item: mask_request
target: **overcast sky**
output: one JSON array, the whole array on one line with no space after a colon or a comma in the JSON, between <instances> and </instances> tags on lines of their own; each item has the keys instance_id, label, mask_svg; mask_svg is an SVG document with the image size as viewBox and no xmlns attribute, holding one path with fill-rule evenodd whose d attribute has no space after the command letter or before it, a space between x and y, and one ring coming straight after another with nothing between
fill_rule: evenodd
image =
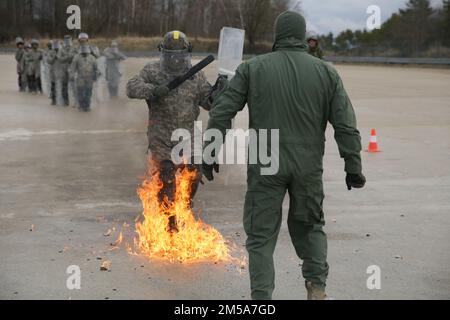
<instances>
[{"instance_id":1,"label":"overcast sky","mask_svg":"<svg viewBox=\"0 0 450 320\"><path fill-rule=\"evenodd\" d=\"M312 30L321 34L332 32L336 35L343 30L350 29L354 30L359 29L365 29L368 16L366 12L369 5L378 5L381 10L381 18L383 22L389 18L392 14L400 9L405 7L407 0L319 0L301 0L302 4L302 8L306 17L308 25L308 30ZM431 0L432 6L441 6L443 0Z\"/></svg>"}]
</instances>

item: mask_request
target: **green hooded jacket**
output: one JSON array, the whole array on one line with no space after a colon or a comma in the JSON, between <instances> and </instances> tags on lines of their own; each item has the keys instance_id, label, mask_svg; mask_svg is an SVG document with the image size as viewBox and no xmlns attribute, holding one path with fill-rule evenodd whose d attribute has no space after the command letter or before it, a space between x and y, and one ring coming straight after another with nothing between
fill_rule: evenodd
<instances>
[{"instance_id":1,"label":"green hooded jacket","mask_svg":"<svg viewBox=\"0 0 450 320\"><path fill-rule=\"evenodd\" d=\"M273 52L259 56L245 62L238 67L235 77L231 80L226 89L218 96L210 113L208 129L219 129L224 133L231 128L231 120L248 104L250 129L280 129L280 171L289 173L293 170L322 170L322 160L324 153L325 133L329 121L333 126L341 157L345 160L345 169L347 173L361 173L361 140L353 107L337 72L331 65L308 54L308 46L305 41L306 24L304 18L299 14L288 11L279 16L275 25L275 41Z\"/></svg>"}]
</instances>

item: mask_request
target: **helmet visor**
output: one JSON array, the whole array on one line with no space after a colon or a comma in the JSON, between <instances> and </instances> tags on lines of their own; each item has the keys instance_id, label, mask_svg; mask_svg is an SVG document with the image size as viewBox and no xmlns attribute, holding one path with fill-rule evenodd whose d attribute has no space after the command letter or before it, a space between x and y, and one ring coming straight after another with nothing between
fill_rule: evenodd
<instances>
[{"instance_id":1,"label":"helmet visor","mask_svg":"<svg viewBox=\"0 0 450 320\"><path fill-rule=\"evenodd\" d=\"M162 49L160 58L161 64L161 69L166 72L172 75L181 75L187 72L191 67L191 53L187 50L172 50Z\"/></svg>"},{"instance_id":2,"label":"helmet visor","mask_svg":"<svg viewBox=\"0 0 450 320\"><path fill-rule=\"evenodd\" d=\"M72 38L68 37L65 37L64 40L64 44L67 48L68 47L72 46Z\"/></svg>"}]
</instances>

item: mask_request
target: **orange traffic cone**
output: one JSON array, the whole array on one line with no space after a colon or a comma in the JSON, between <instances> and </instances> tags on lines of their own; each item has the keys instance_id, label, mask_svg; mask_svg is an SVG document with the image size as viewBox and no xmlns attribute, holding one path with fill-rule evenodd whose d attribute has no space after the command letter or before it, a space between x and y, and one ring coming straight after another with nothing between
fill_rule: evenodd
<instances>
[{"instance_id":1,"label":"orange traffic cone","mask_svg":"<svg viewBox=\"0 0 450 320\"><path fill-rule=\"evenodd\" d=\"M367 152L372 153L377 153L382 151L380 149L379 151L377 139L377 134L375 129L372 129L371 132L371 134L369 146Z\"/></svg>"}]
</instances>

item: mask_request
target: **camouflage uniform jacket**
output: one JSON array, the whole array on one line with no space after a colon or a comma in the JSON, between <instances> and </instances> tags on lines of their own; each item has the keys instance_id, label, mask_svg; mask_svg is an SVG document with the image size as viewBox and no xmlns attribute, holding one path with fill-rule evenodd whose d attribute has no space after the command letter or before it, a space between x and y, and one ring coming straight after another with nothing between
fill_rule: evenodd
<instances>
[{"instance_id":1,"label":"camouflage uniform jacket","mask_svg":"<svg viewBox=\"0 0 450 320\"><path fill-rule=\"evenodd\" d=\"M88 44L89 47L91 51L91 55L95 58L97 59L101 56L99 48L97 46L93 46ZM79 47L75 49L75 53L78 54L80 53L81 49L80 45Z\"/></svg>"},{"instance_id":2,"label":"camouflage uniform jacket","mask_svg":"<svg viewBox=\"0 0 450 320\"><path fill-rule=\"evenodd\" d=\"M64 80L68 80L70 66L74 58L77 53L75 48L71 46L62 46L62 47L59 51L58 49L57 57L60 62Z\"/></svg>"},{"instance_id":3,"label":"camouflage uniform jacket","mask_svg":"<svg viewBox=\"0 0 450 320\"><path fill-rule=\"evenodd\" d=\"M31 49L29 52L25 53L24 59L26 60L25 62L26 68L26 72L29 76L33 75L38 78L40 77L41 73L41 62L43 58L43 51L39 49L35 50Z\"/></svg>"},{"instance_id":4,"label":"camouflage uniform jacket","mask_svg":"<svg viewBox=\"0 0 450 320\"><path fill-rule=\"evenodd\" d=\"M63 79L64 75L62 64L60 60L58 58L58 51L56 50L50 50L46 53L45 60L45 61L49 67L50 81L55 82Z\"/></svg>"},{"instance_id":5,"label":"camouflage uniform jacket","mask_svg":"<svg viewBox=\"0 0 450 320\"><path fill-rule=\"evenodd\" d=\"M96 58L90 54L85 57L81 54L77 54L74 58L70 70L70 77L76 79L76 83L77 87L88 86L93 85L93 82L97 80L98 74L98 67Z\"/></svg>"},{"instance_id":6,"label":"camouflage uniform jacket","mask_svg":"<svg viewBox=\"0 0 450 320\"><path fill-rule=\"evenodd\" d=\"M17 49L15 54L15 58L17 62L17 73L21 74L25 71L23 68L23 60L25 55L25 51L22 47L22 49Z\"/></svg>"},{"instance_id":7,"label":"camouflage uniform jacket","mask_svg":"<svg viewBox=\"0 0 450 320\"><path fill-rule=\"evenodd\" d=\"M136 76L129 80L127 87L127 94L129 98L136 99L143 99L147 100L149 107L149 125L148 130L149 150L154 158L159 161L171 159L171 155L172 149L179 143L171 141L172 133L177 129L184 129L189 131L193 140L194 134L194 122L197 120L200 113L200 106L207 110L211 110L211 103L209 99L211 91L211 86L208 82L204 73L200 72L191 79L185 82L178 88L170 92L168 96L159 100L154 99L152 92L157 86L166 85L173 79L166 73L161 71L160 62L151 62L145 66L143 70Z\"/></svg>"}]
</instances>

